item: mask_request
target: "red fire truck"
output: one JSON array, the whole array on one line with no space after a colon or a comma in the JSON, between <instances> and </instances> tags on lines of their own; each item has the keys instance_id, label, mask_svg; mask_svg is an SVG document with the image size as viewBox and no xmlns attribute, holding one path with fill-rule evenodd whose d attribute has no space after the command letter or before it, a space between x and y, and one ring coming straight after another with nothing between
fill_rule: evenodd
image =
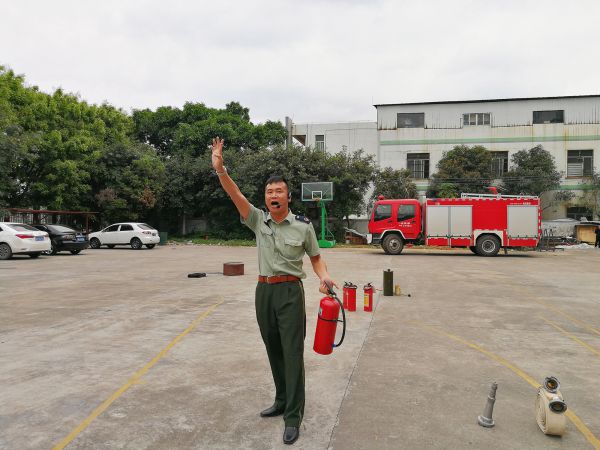
<instances>
[{"instance_id":1,"label":"red fire truck","mask_svg":"<svg viewBox=\"0 0 600 450\"><path fill-rule=\"evenodd\" d=\"M386 253L396 255L401 253L406 243L423 240L426 245L458 247L467 247L474 253L481 256L495 256L501 248L534 247L538 244L541 232L541 214L539 197L490 194L462 194L460 198L429 198L422 201L411 199L386 199L381 195L375 204L370 216L367 239L369 243L380 244Z\"/></svg>"}]
</instances>

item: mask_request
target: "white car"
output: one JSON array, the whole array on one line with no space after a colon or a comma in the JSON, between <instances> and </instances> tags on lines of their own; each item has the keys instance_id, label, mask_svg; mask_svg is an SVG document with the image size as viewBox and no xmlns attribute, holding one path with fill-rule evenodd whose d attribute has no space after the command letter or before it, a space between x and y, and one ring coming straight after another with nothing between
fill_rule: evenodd
<instances>
[{"instance_id":1,"label":"white car","mask_svg":"<svg viewBox=\"0 0 600 450\"><path fill-rule=\"evenodd\" d=\"M9 259L15 254L26 254L33 258L37 258L43 252L51 250L51 242L48 233L39 230L29 225L18 223L4 222L0 222L0 260L5 260Z\"/></svg>"},{"instance_id":2,"label":"white car","mask_svg":"<svg viewBox=\"0 0 600 450\"><path fill-rule=\"evenodd\" d=\"M119 223L111 225L100 231L88 234L90 247L96 249L104 245L112 248L117 245L129 245L134 249L141 249L143 245L150 249L160 242L159 232L152 227L144 223L125 222L127 223Z\"/></svg>"}]
</instances>

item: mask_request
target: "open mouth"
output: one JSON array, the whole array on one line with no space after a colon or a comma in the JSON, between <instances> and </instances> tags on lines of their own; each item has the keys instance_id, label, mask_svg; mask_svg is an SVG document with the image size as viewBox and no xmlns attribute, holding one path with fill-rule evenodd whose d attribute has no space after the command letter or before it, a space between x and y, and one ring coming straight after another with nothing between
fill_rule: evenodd
<instances>
[{"instance_id":1,"label":"open mouth","mask_svg":"<svg viewBox=\"0 0 600 450\"><path fill-rule=\"evenodd\" d=\"M276 208L280 208L281 206L279 202L277 201L273 201L272 200L271 205Z\"/></svg>"}]
</instances>

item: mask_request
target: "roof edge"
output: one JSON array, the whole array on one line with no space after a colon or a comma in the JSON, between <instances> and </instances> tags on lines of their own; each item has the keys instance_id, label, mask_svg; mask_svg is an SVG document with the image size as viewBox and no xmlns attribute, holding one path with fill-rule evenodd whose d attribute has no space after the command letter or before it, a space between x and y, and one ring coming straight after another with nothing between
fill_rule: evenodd
<instances>
[{"instance_id":1,"label":"roof edge","mask_svg":"<svg viewBox=\"0 0 600 450\"><path fill-rule=\"evenodd\" d=\"M422 105L445 104L481 103L494 102L522 101L531 100L540 100L563 99L586 98L600 98L600 94L590 94L586 95L561 96L539 97L533 97L511 98L490 99L468 100L444 101L422 102L396 103L373 104L375 108L382 106L401 106Z\"/></svg>"}]
</instances>

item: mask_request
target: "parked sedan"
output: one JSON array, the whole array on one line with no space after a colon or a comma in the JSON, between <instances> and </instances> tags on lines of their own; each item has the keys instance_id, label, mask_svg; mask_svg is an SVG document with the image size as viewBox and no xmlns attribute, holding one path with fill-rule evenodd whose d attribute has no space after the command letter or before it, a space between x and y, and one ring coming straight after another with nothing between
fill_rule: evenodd
<instances>
[{"instance_id":1,"label":"parked sedan","mask_svg":"<svg viewBox=\"0 0 600 450\"><path fill-rule=\"evenodd\" d=\"M33 258L37 258L42 252L49 251L51 247L50 239L47 233L25 224L5 222L0 222L0 260L5 260L9 259L15 254L26 254Z\"/></svg>"},{"instance_id":2,"label":"parked sedan","mask_svg":"<svg viewBox=\"0 0 600 450\"><path fill-rule=\"evenodd\" d=\"M129 245L134 249L141 249L143 245L150 249L154 248L157 243L159 243L160 239L158 231L152 227L144 223L138 223L129 222L125 223L120 223L111 225L101 231L88 234L90 247L96 249L103 245L113 248L117 245Z\"/></svg>"},{"instance_id":3,"label":"parked sedan","mask_svg":"<svg viewBox=\"0 0 600 450\"><path fill-rule=\"evenodd\" d=\"M54 255L60 251L70 251L70 253L74 255L78 254L83 250L89 247L89 242L86 236L72 228L64 225L54 224L34 224L33 227L49 234L51 242L51 249L47 254Z\"/></svg>"}]
</instances>

